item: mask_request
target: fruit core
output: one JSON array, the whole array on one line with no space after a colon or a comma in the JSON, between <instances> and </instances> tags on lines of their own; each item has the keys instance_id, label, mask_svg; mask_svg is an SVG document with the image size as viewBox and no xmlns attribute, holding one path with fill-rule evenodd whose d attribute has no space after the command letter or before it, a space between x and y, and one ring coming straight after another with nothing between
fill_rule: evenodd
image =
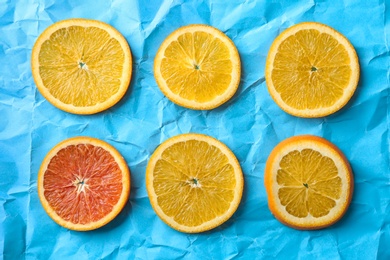
<instances>
[{"instance_id":1,"label":"fruit core","mask_svg":"<svg viewBox=\"0 0 390 260\"><path fill-rule=\"evenodd\" d=\"M87 70L88 68L87 64L82 61L80 61L79 60L78 65L79 68Z\"/></svg>"},{"instance_id":2,"label":"fruit core","mask_svg":"<svg viewBox=\"0 0 390 260\"><path fill-rule=\"evenodd\" d=\"M73 184L76 188L77 194L80 194L81 192L85 192L85 189L88 189L87 179L85 178L81 178L77 176L76 177L76 178L73 182Z\"/></svg>"},{"instance_id":3,"label":"fruit core","mask_svg":"<svg viewBox=\"0 0 390 260\"><path fill-rule=\"evenodd\" d=\"M200 182L199 184L199 179L194 177L195 178L189 178L191 179L187 182L189 183L191 187L196 188L202 187L201 186Z\"/></svg>"}]
</instances>

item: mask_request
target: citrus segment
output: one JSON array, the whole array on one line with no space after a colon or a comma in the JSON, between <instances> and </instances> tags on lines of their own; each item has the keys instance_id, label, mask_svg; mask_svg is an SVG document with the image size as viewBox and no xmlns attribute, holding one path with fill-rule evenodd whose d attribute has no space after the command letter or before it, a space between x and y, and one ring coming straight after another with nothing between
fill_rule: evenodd
<instances>
[{"instance_id":1,"label":"citrus segment","mask_svg":"<svg viewBox=\"0 0 390 260\"><path fill-rule=\"evenodd\" d=\"M146 184L151 204L159 217L170 226L177 230L190 233L206 231L221 224L230 218L237 208L241 199L243 187L243 178L240 166L235 156L225 145L213 138L199 134L184 134L169 139L159 146L153 154L148 164L146 172Z\"/></svg>"},{"instance_id":2,"label":"citrus segment","mask_svg":"<svg viewBox=\"0 0 390 260\"><path fill-rule=\"evenodd\" d=\"M353 47L345 37L330 27L319 23L309 22L298 24L287 29L276 38L269 51L266 63L266 81L268 89L272 97L281 108L292 115L303 117L319 117L328 115L337 111L345 105L353 94L357 86L359 78L359 65L357 56Z\"/></svg>"},{"instance_id":3,"label":"citrus segment","mask_svg":"<svg viewBox=\"0 0 390 260\"><path fill-rule=\"evenodd\" d=\"M35 82L39 90L45 98L55 106L68 112L79 114L91 114L99 112L112 106L120 100L127 90L130 81L132 69L132 59L129 47L124 37L115 29L109 25L98 21L82 19L70 19L55 23L49 27L40 35L35 44L32 53L32 69Z\"/></svg>"},{"instance_id":4,"label":"citrus segment","mask_svg":"<svg viewBox=\"0 0 390 260\"><path fill-rule=\"evenodd\" d=\"M233 42L224 34L220 31L212 27L204 25L191 25L180 28L167 37L159 49L155 59L154 70L154 74L158 85L164 94L172 101L179 105L189 108L202 110L214 108L224 103L232 97L236 91L238 87L240 79L240 59L236 48Z\"/></svg>"},{"instance_id":5,"label":"citrus segment","mask_svg":"<svg viewBox=\"0 0 390 260\"><path fill-rule=\"evenodd\" d=\"M340 150L335 146L323 138L307 135L288 138L276 146L267 160L265 172L265 185L268 197L269 208L276 218L287 225L299 229L317 229L329 226L338 221L345 213L349 205L352 196L353 186L353 178L351 169L347 160Z\"/></svg>"},{"instance_id":6,"label":"citrus segment","mask_svg":"<svg viewBox=\"0 0 390 260\"><path fill-rule=\"evenodd\" d=\"M106 143L97 139L86 137L76 137L64 141L55 146L46 156L41 166L38 177L38 191L39 197L44 208L51 218L59 224L69 229L77 230L81 231L95 229L104 225L113 219L121 210L127 201L130 188L130 181L129 172L126 163L122 157L113 147Z\"/></svg>"}]
</instances>

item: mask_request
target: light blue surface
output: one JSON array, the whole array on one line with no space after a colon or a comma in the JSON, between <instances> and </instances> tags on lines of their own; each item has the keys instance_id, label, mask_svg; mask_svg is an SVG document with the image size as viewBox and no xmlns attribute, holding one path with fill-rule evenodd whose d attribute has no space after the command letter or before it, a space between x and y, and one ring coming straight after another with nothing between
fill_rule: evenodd
<instances>
[{"instance_id":1,"label":"light blue surface","mask_svg":"<svg viewBox=\"0 0 390 260\"><path fill-rule=\"evenodd\" d=\"M13 0L0 3L0 253L4 259L156 259L274 259L390 259L389 83L390 1L223 1L153 1L133 1L129 0L95 1ZM119 104L104 112L90 116L73 115L56 109L37 90L32 78L30 64L31 49L39 34L53 22L76 17L89 18L104 21L115 27L126 37L133 53L133 76L129 90ZM245 189L241 204L231 219L221 226L206 233L189 235L172 230L157 217L150 205L145 186L145 169L150 155L161 142L175 135L189 132L204 133L219 139L231 148L240 161L245 176ZM360 60L361 76L357 90L349 103L339 113L320 119L302 119L288 115L275 104L268 93L264 78L264 66L267 53L272 42L279 33L290 26L303 21L315 21L327 24L345 35L355 47ZM36 182L39 166L46 153L57 143L67 138L81 135L92 136L105 140L117 148L125 158L131 171L132 182L130 199L124 210L109 224L95 231L85 232L70 231L55 224L44 211L38 199ZM300 134L312 134L324 137L335 144L345 153L353 168L355 179L355 192L349 209L344 218L332 227L319 231L298 231L282 225L271 214L268 208L263 181L264 168L267 157L276 144L288 137ZM236 95L224 105L211 111L196 111L183 108L172 103L159 91L153 76L153 61L157 50L164 38L181 26L193 23L209 24L226 33L237 46L242 62L241 84Z\"/></svg>"}]
</instances>

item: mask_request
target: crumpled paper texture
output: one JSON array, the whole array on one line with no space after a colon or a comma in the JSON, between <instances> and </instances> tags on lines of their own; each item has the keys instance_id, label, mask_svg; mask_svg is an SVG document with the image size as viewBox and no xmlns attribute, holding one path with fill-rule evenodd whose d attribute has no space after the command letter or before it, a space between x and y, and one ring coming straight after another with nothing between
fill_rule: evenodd
<instances>
[{"instance_id":1,"label":"crumpled paper texture","mask_svg":"<svg viewBox=\"0 0 390 260\"><path fill-rule=\"evenodd\" d=\"M93 1L20 0L2 2L0 6L0 249L3 259L290 259L390 259L390 249L389 90L390 1L386 0L368 1L345 0L341 1L243 1L211 0L207 1L159 0L138 1L130 0ZM36 88L31 74L30 61L32 47L39 34L52 23L65 19L78 17L94 19L110 23L126 37L133 53L133 77L128 92L118 104L104 112L89 116L74 115L59 110L46 101ZM157 146L169 137L188 132L204 133L221 140L236 154L244 172L245 188L241 204L231 219L216 229L200 234L184 234L171 229L158 218L150 205L145 186L145 170L149 157ZM345 35L356 48L361 67L360 83L352 99L341 111L327 117L316 119L304 119L291 116L282 111L270 97L265 84L264 69L267 53L274 38L286 28L303 21L315 21L327 24ZM131 171L131 195L125 208L111 223L95 231L77 232L64 229L52 221L42 208L37 195L37 173L41 162L48 151L57 143L67 138L80 135L96 137L109 142L122 153ZM319 231L299 231L284 226L273 217L268 208L263 180L266 159L276 144L288 137L300 134L311 134L321 136L336 144L345 154L351 163L355 178L355 192L349 209L344 218L333 226ZM177 106L168 100L157 87L153 74L153 59L162 41L175 29L193 23L208 24L219 29L232 39L239 51L242 63L241 83L237 93L230 101L216 109L208 111L194 111Z\"/></svg>"}]
</instances>

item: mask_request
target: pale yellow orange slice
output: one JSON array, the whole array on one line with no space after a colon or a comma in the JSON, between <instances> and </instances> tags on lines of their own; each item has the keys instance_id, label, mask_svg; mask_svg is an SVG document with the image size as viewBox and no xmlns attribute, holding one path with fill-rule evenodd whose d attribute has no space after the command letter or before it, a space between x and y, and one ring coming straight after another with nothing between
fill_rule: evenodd
<instances>
[{"instance_id":1,"label":"pale yellow orange slice","mask_svg":"<svg viewBox=\"0 0 390 260\"><path fill-rule=\"evenodd\" d=\"M154 74L158 85L162 92L173 102L181 106L193 109L204 110L216 108L230 99L234 94L239 86L241 71L241 66L238 52L233 42L223 33L217 29L210 26L197 24L179 28L167 37L160 47L155 58L154 65Z\"/></svg>"},{"instance_id":2,"label":"pale yellow orange slice","mask_svg":"<svg viewBox=\"0 0 390 260\"><path fill-rule=\"evenodd\" d=\"M229 219L236 210L241 200L243 188L243 175L239 164L236 158L229 148L219 141L209 136L198 134L182 134L169 139L162 143L155 151L151 157L146 170L146 185L151 205L159 217L167 224L177 230L190 233L201 232L217 227Z\"/></svg>"},{"instance_id":3,"label":"pale yellow orange slice","mask_svg":"<svg viewBox=\"0 0 390 260\"><path fill-rule=\"evenodd\" d=\"M266 83L270 94L276 103L285 111L290 114L301 117L322 117L333 113L341 109L350 99L354 93L359 79L359 63L355 49L343 35L326 25L314 22L304 22L291 27L281 33L274 41L269 51L266 63Z\"/></svg>"},{"instance_id":4,"label":"pale yellow orange slice","mask_svg":"<svg viewBox=\"0 0 390 260\"><path fill-rule=\"evenodd\" d=\"M109 25L99 21L83 19L70 19L55 23L42 32L33 47L31 63L33 76L37 87L42 95L55 106L67 112L78 114L93 114L104 110L114 105L123 97L127 90L130 82L132 71L132 58L129 46L125 39L116 29Z\"/></svg>"}]
</instances>

